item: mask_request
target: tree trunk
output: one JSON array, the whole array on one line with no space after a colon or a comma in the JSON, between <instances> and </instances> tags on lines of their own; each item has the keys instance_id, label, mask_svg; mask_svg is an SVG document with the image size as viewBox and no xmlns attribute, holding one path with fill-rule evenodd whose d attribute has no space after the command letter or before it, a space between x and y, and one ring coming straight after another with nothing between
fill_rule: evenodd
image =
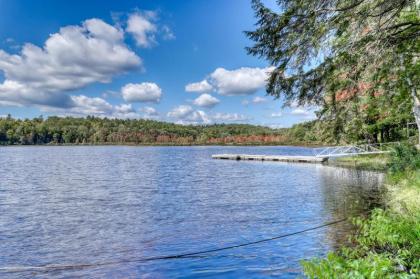
<instances>
[{"instance_id":1,"label":"tree trunk","mask_svg":"<svg viewBox=\"0 0 420 279\"><path fill-rule=\"evenodd\" d=\"M412 95L413 99L413 111L415 118L418 129L419 141L419 146L420 144L420 101L418 96L415 93ZM412 91L414 90L414 92L416 91L414 88Z\"/></svg>"},{"instance_id":2,"label":"tree trunk","mask_svg":"<svg viewBox=\"0 0 420 279\"><path fill-rule=\"evenodd\" d=\"M416 86L414 86L409 73L408 72L405 78L410 91L410 93L413 99L413 112L417 126L418 130L419 142L418 147L420 147L420 102L419 97L417 93L417 89ZM403 74L406 70L406 68L404 62L404 58L402 54L400 57L402 70ZM416 7L418 6L420 1L416 0ZM416 63L416 59L412 62Z\"/></svg>"},{"instance_id":3,"label":"tree trunk","mask_svg":"<svg viewBox=\"0 0 420 279\"><path fill-rule=\"evenodd\" d=\"M407 77L407 82L410 88L410 92L413 99L413 112L418 129L419 141L419 146L420 144L420 100L417 93L417 90L413 85L410 77Z\"/></svg>"}]
</instances>

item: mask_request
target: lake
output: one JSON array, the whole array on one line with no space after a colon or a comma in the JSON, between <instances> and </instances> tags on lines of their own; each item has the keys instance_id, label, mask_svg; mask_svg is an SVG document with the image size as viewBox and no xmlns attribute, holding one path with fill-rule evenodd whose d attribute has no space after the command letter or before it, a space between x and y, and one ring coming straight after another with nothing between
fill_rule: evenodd
<instances>
[{"instance_id":1,"label":"lake","mask_svg":"<svg viewBox=\"0 0 420 279\"><path fill-rule=\"evenodd\" d=\"M263 278L277 276L284 278L294 278L301 274L300 260L323 255L344 243L352 228L348 221L288 237L241 247L187 257L144 261L149 258L208 250L266 239L306 229L365 212L377 201L383 178L382 173L311 164L268 162L211 160L211 154L226 153L312 155L313 149L298 147L146 147L124 146L61 146L27 147L0 147L0 277L9 278L186 278L209 277L238 278Z\"/></svg>"}]
</instances>

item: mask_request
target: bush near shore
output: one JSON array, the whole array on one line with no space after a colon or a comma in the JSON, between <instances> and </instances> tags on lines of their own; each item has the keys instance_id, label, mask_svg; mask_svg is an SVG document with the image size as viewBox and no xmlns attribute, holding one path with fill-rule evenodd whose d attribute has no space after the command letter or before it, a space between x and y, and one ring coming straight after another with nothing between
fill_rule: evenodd
<instances>
[{"instance_id":1,"label":"bush near shore","mask_svg":"<svg viewBox=\"0 0 420 279\"><path fill-rule=\"evenodd\" d=\"M399 146L391 156L388 165L386 203L384 209L375 209L368 218L355 218L354 223L359 229L357 235L351 238L352 247L345 247L336 252L330 252L325 259L315 259L301 262L305 273L310 278L420 278L420 153L414 146ZM367 158L361 159L366 162Z\"/></svg>"}]
</instances>

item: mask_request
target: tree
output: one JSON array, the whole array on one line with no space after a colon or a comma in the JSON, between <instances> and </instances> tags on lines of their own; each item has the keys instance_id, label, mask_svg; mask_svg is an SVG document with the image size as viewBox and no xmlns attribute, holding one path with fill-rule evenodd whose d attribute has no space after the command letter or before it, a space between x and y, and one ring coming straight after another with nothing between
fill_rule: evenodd
<instances>
[{"instance_id":1,"label":"tree","mask_svg":"<svg viewBox=\"0 0 420 279\"><path fill-rule=\"evenodd\" d=\"M253 6L258 20L256 30L246 32L249 38L255 42L254 46L247 48L249 54L265 58L275 67L268 81L267 92L277 98L282 97L289 103L296 101L300 104L315 104L322 107L334 106L329 112L333 115L340 114L343 110L336 110L337 100L336 91L347 90L355 95L345 101L351 102L358 101L360 94L371 95L379 91L383 96L396 99L406 91L410 92L412 109L418 126L420 128L419 72L420 32L419 0L277 0L281 13L276 13L263 5L260 0L253 0ZM361 88L360 84L368 84L368 88Z\"/></svg>"}]
</instances>

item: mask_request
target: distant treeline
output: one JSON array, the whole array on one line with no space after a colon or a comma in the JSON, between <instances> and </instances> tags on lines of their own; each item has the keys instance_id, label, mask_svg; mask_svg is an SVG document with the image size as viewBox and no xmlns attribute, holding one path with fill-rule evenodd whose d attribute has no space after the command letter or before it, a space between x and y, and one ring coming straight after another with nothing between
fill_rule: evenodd
<instances>
[{"instance_id":1,"label":"distant treeline","mask_svg":"<svg viewBox=\"0 0 420 279\"><path fill-rule=\"evenodd\" d=\"M0 119L0 145L32 145L55 144L127 144L150 145L215 145L219 144L256 145L314 145L341 144L359 142L366 142L366 134L346 133L342 132L338 142L335 133L335 129L326 121L315 120L294 125L290 128L272 129L268 127L245 124L182 125L145 119L115 119L101 118L89 116L85 118L65 117L49 117L45 119L41 117L30 119L15 119L10 116ZM373 130L367 138L372 138L374 142L386 142L406 139L407 135L416 135L414 126L409 132L405 123L398 125L385 125Z\"/></svg>"},{"instance_id":2,"label":"distant treeline","mask_svg":"<svg viewBox=\"0 0 420 279\"><path fill-rule=\"evenodd\" d=\"M65 117L49 117L45 119L41 117L22 120L9 117L0 118L0 144L5 145L80 144L143 144L182 145L205 144L283 144L287 142L286 136L279 130L274 130L266 127L243 124L188 125L181 125L144 119L134 120L112 119L92 117L83 118Z\"/></svg>"}]
</instances>

